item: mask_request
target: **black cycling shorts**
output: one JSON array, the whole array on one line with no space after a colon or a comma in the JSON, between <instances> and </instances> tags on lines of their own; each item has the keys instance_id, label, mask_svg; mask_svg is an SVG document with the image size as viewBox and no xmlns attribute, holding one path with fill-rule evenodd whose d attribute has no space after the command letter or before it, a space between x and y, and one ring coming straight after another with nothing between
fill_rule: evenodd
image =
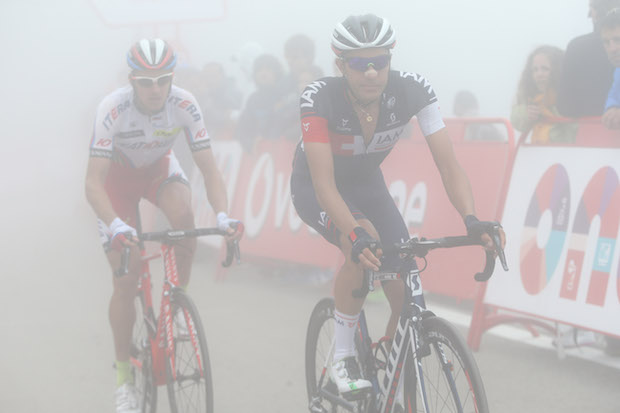
<instances>
[{"instance_id":1,"label":"black cycling shorts","mask_svg":"<svg viewBox=\"0 0 620 413\"><path fill-rule=\"evenodd\" d=\"M409 239L408 229L387 187L380 169L361 183L351 184L339 189L341 195L356 220L365 219L369 220L378 232L382 245L386 246L405 241ZM315 230L330 243L339 246L340 232L325 211L320 207L310 178L293 173L291 180L291 193L294 206L300 218ZM399 271L401 260L396 253L384 255L382 259L383 264L381 268L384 271Z\"/></svg>"}]
</instances>

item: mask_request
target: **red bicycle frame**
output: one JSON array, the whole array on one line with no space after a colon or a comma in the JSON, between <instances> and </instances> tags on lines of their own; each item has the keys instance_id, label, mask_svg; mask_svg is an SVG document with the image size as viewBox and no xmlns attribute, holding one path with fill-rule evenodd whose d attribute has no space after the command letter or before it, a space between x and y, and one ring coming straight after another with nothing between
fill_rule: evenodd
<instances>
[{"instance_id":1,"label":"red bicycle frame","mask_svg":"<svg viewBox=\"0 0 620 413\"><path fill-rule=\"evenodd\" d=\"M166 371L165 362L169 360L173 379L176 379L173 332L172 328L173 318L171 306L171 297L173 289L179 288L178 274L175 255L173 246L161 243L161 253L147 256L145 250L141 248L142 261L138 289L144 300L144 311L145 323L148 327L149 342L152 355L153 364L152 368L156 386L166 384ZM149 268L149 261L163 256L165 270L160 309L160 314L157 320L157 327L153 326L155 321L152 316L154 312L152 294L151 274ZM185 311L184 316L190 337L200 368L201 377L204 376L195 330L191 319ZM131 358L131 363L141 368L139 360Z\"/></svg>"}]
</instances>

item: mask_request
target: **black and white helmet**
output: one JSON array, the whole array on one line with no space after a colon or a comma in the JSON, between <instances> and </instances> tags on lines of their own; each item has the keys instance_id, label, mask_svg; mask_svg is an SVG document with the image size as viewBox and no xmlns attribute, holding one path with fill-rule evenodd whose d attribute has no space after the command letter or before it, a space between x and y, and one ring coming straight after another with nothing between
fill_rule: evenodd
<instances>
[{"instance_id":1,"label":"black and white helmet","mask_svg":"<svg viewBox=\"0 0 620 413\"><path fill-rule=\"evenodd\" d=\"M177 58L176 54L168 44L168 43L161 39L142 39L134 44L127 53L127 64L134 70L158 70L156 69L170 70L175 67Z\"/></svg>"},{"instance_id":2,"label":"black and white helmet","mask_svg":"<svg viewBox=\"0 0 620 413\"><path fill-rule=\"evenodd\" d=\"M372 14L357 16L350 16L340 23L337 24L333 32L331 44L334 52L339 55L347 51L360 49L381 47L390 48L394 47L395 41L395 32L387 20Z\"/></svg>"}]
</instances>

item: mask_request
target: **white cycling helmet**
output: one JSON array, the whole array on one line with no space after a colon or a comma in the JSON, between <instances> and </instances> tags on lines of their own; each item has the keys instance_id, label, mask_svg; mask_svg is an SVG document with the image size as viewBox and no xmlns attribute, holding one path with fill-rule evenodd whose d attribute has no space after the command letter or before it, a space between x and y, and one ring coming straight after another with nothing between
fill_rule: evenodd
<instances>
[{"instance_id":1,"label":"white cycling helmet","mask_svg":"<svg viewBox=\"0 0 620 413\"><path fill-rule=\"evenodd\" d=\"M357 16L350 16L340 23L337 24L333 32L331 44L333 51L340 56L343 52L360 49L381 47L390 48L394 47L395 41L395 32L387 20L372 14L368 14Z\"/></svg>"},{"instance_id":2,"label":"white cycling helmet","mask_svg":"<svg viewBox=\"0 0 620 413\"><path fill-rule=\"evenodd\" d=\"M176 54L168 44L168 43L161 39L142 39L135 43L130 49L127 54L127 62L130 67L135 70L152 70L161 69L166 70L175 68L177 58Z\"/></svg>"}]
</instances>

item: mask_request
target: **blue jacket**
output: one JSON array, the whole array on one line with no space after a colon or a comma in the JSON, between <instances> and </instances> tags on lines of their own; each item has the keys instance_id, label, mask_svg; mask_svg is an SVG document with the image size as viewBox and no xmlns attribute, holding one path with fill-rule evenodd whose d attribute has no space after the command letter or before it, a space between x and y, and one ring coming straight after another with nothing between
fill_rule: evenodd
<instances>
[{"instance_id":1,"label":"blue jacket","mask_svg":"<svg viewBox=\"0 0 620 413\"><path fill-rule=\"evenodd\" d=\"M614 72L614 76L613 83L609 91L605 107L606 112L609 108L616 107L620 108L620 68L616 68Z\"/></svg>"}]
</instances>

